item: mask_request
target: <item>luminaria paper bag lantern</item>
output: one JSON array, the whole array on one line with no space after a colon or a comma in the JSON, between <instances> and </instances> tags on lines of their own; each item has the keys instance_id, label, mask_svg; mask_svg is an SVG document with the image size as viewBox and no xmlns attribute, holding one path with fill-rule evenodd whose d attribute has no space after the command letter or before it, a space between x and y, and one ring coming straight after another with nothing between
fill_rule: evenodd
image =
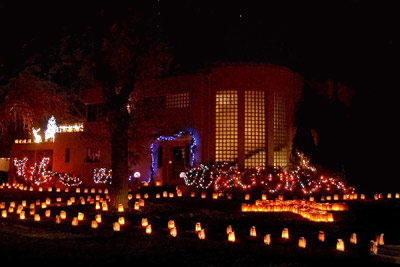
<instances>
[{"instance_id":1,"label":"luminaria paper bag lantern","mask_svg":"<svg viewBox=\"0 0 400 267\"><path fill-rule=\"evenodd\" d=\"M264 242L266 245L270 245L271 243L271 235L270 234L266 234L264 237Z\"/></svg>"},{"instance_id":2,"label":"luminaria paper bag lantern","mask_svg":"<svg viewBox=\"0 0 400 267\"><path fill-rule=\"evenodd\" d=\"M305 237L299 237L298 246L301 248L306 248L306 241Z\"/></svg>"},{"instance_id":3,"label":"luminaria paper bag lantern","mask_svg":"<svg viewBox=\"0 0 400 267\"><path fill-rule=\"evenodd\" d=\"M282 231L282 238L285 239L289 239L289 232L288 228L284 228Z\"/></svg>"},{"instance_id":4,"label":"luminaria paper bag lantern","mask_svg":"<svg viewBox=\"0 0 400 267\"><path fill-rule=\"evenodd\" d=\"M343 240L341 239L337 239L336 249L339 251L343 251L345 250L345 246Z\"/></svg>"}]
</instances>

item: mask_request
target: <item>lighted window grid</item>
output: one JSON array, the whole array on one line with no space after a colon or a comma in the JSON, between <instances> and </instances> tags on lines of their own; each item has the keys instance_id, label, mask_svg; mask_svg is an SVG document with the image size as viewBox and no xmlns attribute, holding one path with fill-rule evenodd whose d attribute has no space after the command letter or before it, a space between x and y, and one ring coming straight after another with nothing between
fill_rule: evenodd
<instances>
[{"instance_id":1,"label":"lighted window grid","mask_svg":"<svg viewBox=\"0 0 400 267\"><path fill-rule=\"evenodd\" d=\"M274 94L274 122L273 133L274 133L273 137L274 143L273 141L274 147L274 167L286 167L288 164L288 159L287 136L287 127L286 104L286 97L282 94Z\"/></svg>"},{"instance_id":2,"label":"lighted window grid","mask_svg":"<svg viewBox=\"0 0 400 267\"><path fill-rule=\"evenodd\" d=\"M225 161L232 162L236 162L238 155L238 96L237 91L233 90L229 90L225 91L217 91L216 96L216 161L219 162Z\"/></svg>"},{"instance_id":3,"label":"lighted window grid","mask_svg":"<svg viewBox=\"0 0 400 267\"><path fill-rule=\"evenodd\" d=\"M245 91L245 134L244 132L245 139L245 157L244 164L245 168L261 167L264 168L266 163L266 153L265 149L266 145L265 130L265 95L263 91Z\"/></svg>"},{"instance_id":4,"label":"lighted window grid","mask_svg":"<svg viewBox=\"0 0 400 267\"><path fill-rule=\"evenodd\" d=\"M190 107L190 97L189 92L182 92L184 93L168 94L166 96L166 108L181 108Z\"/></svg>"}]
</instances>

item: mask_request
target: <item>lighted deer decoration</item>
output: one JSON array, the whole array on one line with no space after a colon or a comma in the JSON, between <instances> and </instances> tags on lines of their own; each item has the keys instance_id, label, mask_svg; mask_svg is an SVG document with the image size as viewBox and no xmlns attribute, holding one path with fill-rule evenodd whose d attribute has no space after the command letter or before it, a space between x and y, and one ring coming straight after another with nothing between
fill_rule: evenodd
<instances>
[{"instance_id":1,"label":"lighted deer decoration","mask_svg":"<svg viewBox=\"0 0 400 267\"><path fill-rule=\"evenodd\" d=\"M41 143L42 139L41 135L40 135L37 133L41 130L40 129L39 127L38 129L32 128L32 132L34 136L35 142L36 143Z\"/></svg>"}]
</instances>

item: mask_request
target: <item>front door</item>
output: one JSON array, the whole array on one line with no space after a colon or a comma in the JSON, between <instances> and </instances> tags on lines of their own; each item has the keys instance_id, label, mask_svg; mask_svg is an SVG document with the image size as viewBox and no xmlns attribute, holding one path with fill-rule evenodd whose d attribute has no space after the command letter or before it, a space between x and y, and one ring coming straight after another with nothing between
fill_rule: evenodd
<instances>
[{"instance_id":1,"label":"front door","mask_svg":"<svg viewBox=\"0 0 400 267\"><path fill-rule=\"evenodd\" d=\"M184 171L185 171L185 147L173 147L172 152L172 172L171 183L174 184L179 182L181 178L180 177L180 173Z\"/></svg>"}]
</instances>

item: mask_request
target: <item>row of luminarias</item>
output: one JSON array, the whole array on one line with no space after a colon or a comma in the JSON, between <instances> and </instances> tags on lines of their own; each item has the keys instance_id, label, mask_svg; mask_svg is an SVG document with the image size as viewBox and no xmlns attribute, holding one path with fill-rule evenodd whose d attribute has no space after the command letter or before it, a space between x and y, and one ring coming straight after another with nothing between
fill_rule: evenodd
<instances>
[{"instance_id":1,"label":"row of luminarias","mask_svg":"<svg viewBox=\"0 0 400 267\"><path fill-rule=\"evenodd\" d=\"M322 196L320 197L320 201L333 201L344 200L364 200L368 199L365 194L350 193L346 194L338 194ZM53 187L45 187L41 186L37 187L28 186L21 184L16 183L12 184L8 183L0 184L0 189L17 189L25 191L53 192ZM230 193L214 192L211 197L214 199L219 199L224 196L231 201L233 195ZM162 194L158 193L155 196L155 198L166 197L173 198L175 193L169 193L165 190ZM387 193L386 198L389 199L395 198L400 200L400 193ZM373 199L377 200L384 199L384 195L382 193L378 193L373 195ZM57 193L63 191L67 193L71 191L69 187L62 189L58 187L54 189ZM86 188L82 190L85 193L96 193L95 187L90 189ZM247 192L244 196L244 200L248 201L251 199L251 195ZM203 199L207 198L207 192L202 192L199 196ZM81 193L81 187L75 187L75 193ZM267 200L267 194L261 194L261 200ZM176 196L181 197L183 196L182 191L178 190ZM312 202L316 200L314 196L310 196L308 201ZM195 192L191 192L189 196L193 198L197 196ZM278 200L283 201L284 197L282 194L277 197ZM149 194L144 194L144 198L149 198ZM108 189L105 189L103 193L108 194ZM98 193L102 193L103 189L98 189ZM136 198L141 198L140 194L136 194ZM149 186L147 182L143 186ZM131 199L133 197L130 195L127 196Z\"/></svg>"},{"instance_id":2,"label":"row of luminarias","mask_svg":"<svg viewBox=\"0 0 400 267\"><path fill-rule=\"evenodd\" d=\"M26 201L22 200L21 204L17 205L15 201L10 202L7 210L5 202L0 202L1 218L7 218L12 212L18 214L20 220L25 220L27 216L24 209L28 206ZM29 205L29 215L33 215L33 220L38 222L42 220L39 213L35 213L37 208L46 209L44 214L46 218L51 218L51 210L46 208L51 204L51 199L47 197L43 202L39 200ZM86 200L91 204L95 204L95 209L98 210L108 211L108 189L104 189L105 199L97 195L93 198L89 195ZM324 204L318 203L308 203L300 200L299 205L307 205L316 206L315 209L326 210L344 210L348 207L343 203ZM379 245L384 245L384 234L381 233L376 236L376 240L370 240L370 252L376 255ZM285 202L278 200L274 202L263 201L258 203L256 200L256 205L266 205L281 206L286 204L290 206L297 205L296 201ZM112 223L113 231L120 231L122 226L126 224L125 216L118 216L118 220ZM205 229L201 227L201 222L196 222L194 229L197 234L199 239L206 239ZM179 234L174 220L169 220L167 225L170 234L173 238ZM152 227L147 218L141 218L141 226L145 228L145 234L152 234ZM91 229L97 229L103 220L101 214L96 214L93 221L91 219ZM226 229L227 239L230 242L236 242L236 237L231 225L228 225ZM73 217L71 223L72 226L78 226L80 221L84 221L85 217L84 213L78 212L77 216ZM59 224L67 219L67 215L66 211L62 210L55 217L55 223ZM144 199L142 199L140 194L136 194L136 201L133 209L138 210L144 206ZM340 251L344 251L345 247L343 239L337 239L336 249ZM306 241L305 237L299 237L297 245L301 248L306 248ZM283 228L281 238L284 239L289 239L289 228ZM266 234L263 239L265 245L271 245L271 234ZM350 240L350 244L357 244L357 237L356 233L351 233ZM250 227L250 237L257 237L256 226ZM325 241L325 233L319 230L318 239L321 243ZM75 197L70 197L67 201L67 207L75 203ZM86 204L85 198L81 196L78 201L79 204L84 205ZM56 199L56 206L64 205L60 197ZM118 212L125 212L121 203L118 207ZM242 211L247 211L248 206L242 206ZM166 197L168 195L165 190L162 196ZM130 194L128 198L131 199L134 197ZM148 199L148 193L143 196ZM181 195L182 192L178 190L177 193ZM81 191L77 188L76 193ZM88 193L87 187L84 191ZM91 192L95 192L92 188Z\"/></svg>"},{"instance_id":3,"label":"row of luminarias","mask_svg":"<svg viewBox=\"0 0 400 267\"><path fill-rule=\"evenodd\" d=\"M275 200L256 200L255 204L250 204L242 203L242 212L291 212L302 216L302 217L315 222L334 222L333 214L329 211L341 211L348 210L348 207L346 203L317 203L312 201L298 200L282 200L279 199Z\"/></svg>"}]
</instances>

